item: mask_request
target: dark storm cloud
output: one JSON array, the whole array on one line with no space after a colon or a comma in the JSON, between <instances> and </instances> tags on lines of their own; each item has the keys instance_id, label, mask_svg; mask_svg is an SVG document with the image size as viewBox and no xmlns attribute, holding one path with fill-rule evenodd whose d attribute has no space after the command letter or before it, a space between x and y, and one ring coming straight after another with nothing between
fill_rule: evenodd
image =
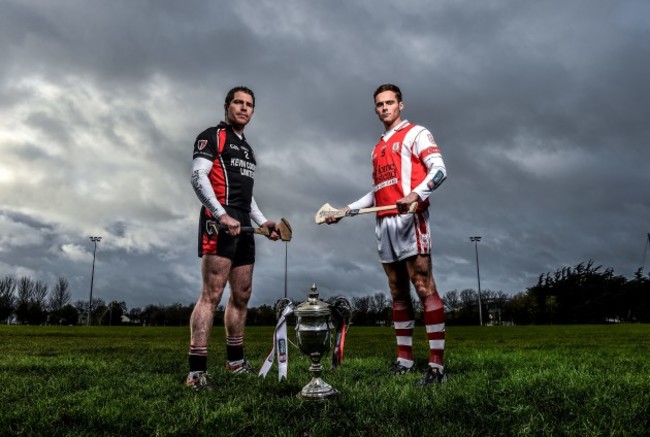
<instances>
[{"instance_id":1,"label":"dark storm cloud","mask_svg":"<svg viewBox=\"0 0 650 437\"><path fill-rule=\"evenodd\" d=\"M0 254L0 274L33 273L39 280L70 276L76 299L86 298L92 252L88 235L101 233L96 288L104 300L125 300L129 306L194 301L199 288L198 260L195 256L197 200L189 185L191 146L195 135L222 117L223 94L233 85L249 84L257 94L256 114L246 133L257 153L256 198L268 218L288 217L294 228L294 240L288 245L289 295L302 299L314 281L325 295L343 293L353 296L388 291L375 251L372 215L347 219L334 226L314 225L314 213L326 201L337 207L355 200L371 188L369 152L382 130L373 112L372 92L380 83L397 82L405 93L405 118L430 128L443 151L450 178L431 198L436 282L441 291L476 287L473 235L484 236L479 246L483 288L515 293L535 284L539 274L591 259L626 276L639 267L650 215L648 163L650 47L650 11L646 1L502 2L405 1L398 5L373 1L331 2L153 2L5 1L0 4L0 86L0 146L4 155L0 171L6 246ZM271 302L283 294L285 245L259 240L253 305ZM47 251L47 263L42 268L33 255L36 249Z\"/></svg>"}]
</instances>

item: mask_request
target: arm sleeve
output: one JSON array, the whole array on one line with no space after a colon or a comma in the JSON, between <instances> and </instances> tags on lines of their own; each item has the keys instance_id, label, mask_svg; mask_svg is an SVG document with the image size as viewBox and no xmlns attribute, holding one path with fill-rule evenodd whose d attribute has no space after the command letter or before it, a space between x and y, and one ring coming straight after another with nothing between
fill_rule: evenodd
<instances>
[{"instance_id":1,"label":"arm sleeve","mask_svg":"<svg viewBox=\"0 0 650 437\"><path fill-rule=\"evenodd\" d=\"M227 213L218 200L210 182L208 175L213 166L213 162L204 158L194 158L192 162L192 172L191 183L194 190L202 205L208 209L215 218L218 218Z\"/></svg>"},{"instance_id":2,"label":"arm sleeve","mask_svg":"<svg viewBox=\"0 0 650 437\"><path fill-rule=\"evenodd\" d=\"M419 196L421 200L427 199L431 193L443 183L447 176L446 168L440 151L432 135L427 129L423 129L417 136L415 141L413 153L417 155L427 168L427 174L422 182L412 190Z\"/></svg>"},{"instance_id":3,"label":"arm sleeve","mask_svg":"<svg viewBox=\"0 0 650 437\"><path fill-rule=\"evenodd\" d=\"M374 192L370 191L362 197L356 201L348 205L347 206L351 209L358 209L372 207L374 204Z\"/></svg>"},{"instance_id":4,"label":"arm sleeve","mask_svg":"<svg viewBox=\"0 0 650 437\"><path fill-rule=\"evenodd\" d=\"M254 197L253 196L251 203L251 209L250 216L251 218L256 224L261 226L261 225L267 221L268 221L259 208Z\"/></svg>"}]
</instances>

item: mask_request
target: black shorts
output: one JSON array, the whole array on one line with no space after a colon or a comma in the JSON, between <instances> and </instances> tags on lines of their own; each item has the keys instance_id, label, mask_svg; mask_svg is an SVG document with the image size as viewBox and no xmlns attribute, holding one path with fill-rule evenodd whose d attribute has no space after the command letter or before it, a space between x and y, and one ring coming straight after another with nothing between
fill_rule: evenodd
<instances>
[{"instance_id":1,"label":"black shorts","mask_svg":"<svg viewBox=\"0 0 650 437\"><path fill-rule=\"evenodd\" d=\"M231 259L233 267L254 264L255 260L255 243L253 233L241 233L237 236L231 236L225 230L215 234L212 224L219 224L204 207L202 207L200 216L198 238L198 257L209 254L217 255ZM251 227L250 213L241 210L224 206L226 211L229 216L239 221L242 227Z\"/></svg>"}]
</instances>

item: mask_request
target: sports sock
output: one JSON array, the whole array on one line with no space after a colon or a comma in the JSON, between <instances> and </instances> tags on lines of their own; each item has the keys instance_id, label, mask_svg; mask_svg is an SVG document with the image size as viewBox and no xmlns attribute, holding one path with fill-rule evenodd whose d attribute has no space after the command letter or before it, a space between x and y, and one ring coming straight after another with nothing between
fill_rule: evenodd
<instances>
[{"instance_id":1,"label":"sports sock","mask_svg":"<svg viewBox=\"0 0 650 437\"><path fill-rule=\"evenodd\" d=\"M189 352L189 362L190 372L199 371L207 371L207 346L200 346L190 345Z\"/></svg>"},{"instance_id":2,"label":"sports sock","mask_svg":"<svg viewBox=\"0 0 650 437\"><path fill-rule=\"evenodd\" d=\"M244 360L243 336L226 336L226 351L227 361L232 365L241 364Z\"/></svg>"},{"instance_id":3,"label":"sports sock","mask_svg":"<svg viewBox=\"0 0 650 437\"><path fill-rule=\"evenodd\" d=\"M409 368L413 366L413 358L412 339L414 327L414 314L412 305L410 301L393 300L392 307L393 321L397 343L397 361L402 365Z\"/></svg>"},{"instance_id":4,"label":"sports sock","mask_svg":"<svg viewBox=\"0 0 650 437\"><path fill-rule=\"evenodd\" d=\"M445 317L443 304L437 293L425 297L422 302L424 309L424 321L426 329L427 337L429 344L429 366L436 367L442 372L444 369L443 360L445 340Z\"/></svg>"}]
</instances>

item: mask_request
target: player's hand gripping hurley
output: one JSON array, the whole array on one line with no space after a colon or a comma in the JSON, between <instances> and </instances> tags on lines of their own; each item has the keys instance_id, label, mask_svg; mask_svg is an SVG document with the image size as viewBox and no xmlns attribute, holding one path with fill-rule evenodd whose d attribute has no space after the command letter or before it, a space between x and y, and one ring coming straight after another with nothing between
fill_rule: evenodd
<instances>
[{"instance_id":1,"label":"player's hand gripping hurley","mask_svg":"<svg viewBox=\"0 0 650 437\"><path fill-rule=\"evenodd\" d=\"M292 237L292 229L290 224L285 218L281 218L280 222L277 225L277 229L280 236L280 240L285 241L291 241ZM240 229L242 233L251 233L263 235L269 237L271 232L268 228L264 227L250 227L242 226ZM227 226L214 224L212 227L214 232L218 234L219 231L227 231Z\"/></svg>"},{"instance_id":2,"label":"player's hand gripping hurley","mask_svg":"<svg viewBox=\"0 0 650 437\"><path fill-rule=\"evenodd\" d=\"M333 207L328 203L325 203L318 211L315 216L315 220L316 224L320 224L325 223L328 217L341 218L362 214L373 213L386 210L397 209L397 205L390 205L378 207L371 207L367 208L353 209L346 211L342 209L337 209ZM418 203L414 202L410 204L407 212L412 213L417 209Z\"/></svg>"}]
</instances>

